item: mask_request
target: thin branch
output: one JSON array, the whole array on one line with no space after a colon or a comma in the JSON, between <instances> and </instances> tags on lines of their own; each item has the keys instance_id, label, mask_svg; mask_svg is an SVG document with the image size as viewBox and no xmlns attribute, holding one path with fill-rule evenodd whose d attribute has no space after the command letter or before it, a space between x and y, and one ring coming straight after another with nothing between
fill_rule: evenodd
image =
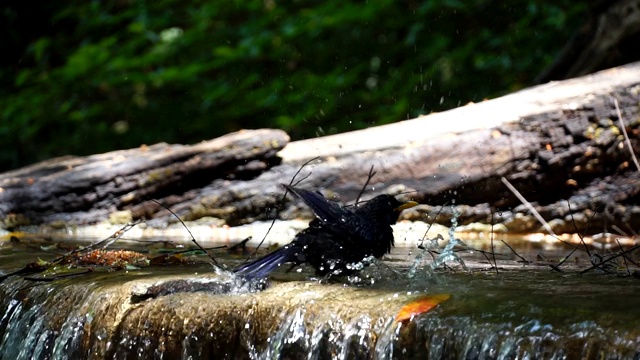
<instances>
[{"instance_id":1,"label":"thin branch","mask_svg":"<svg viewBox=\"0 0 640 360\"><path fill-rule=\"evenodd\" d=\"M503 240L501 240L513 253L515 255L518 257L526 264L530 263L532 261L527 260L520 255L507 243Z\"/></svg>"},{"instance_id":2,"label":"thin branch","mask_svg":"<svg viewBox=\"0 0 640 360\"><path fill-rule=\"evenodd\" d=\"M221 268L221 267L215 258L208 252L198 243L193 235L190 230L179 216L168 207L162 204L158 201L154 199L150 199L152 201L164 208L172 214L183 226L187 231L191 237L192 242L212 260L217 267Z\"/></svg>"},{"instance_id":3,"label":"thin branch","mask_svg":"<svg viewBox=\"0 0 640 360\"><path fill-rule=\"evenodd\" d=\"M99 247L104 249L111 245L121 238L128 231L139 223L141 221L135 221L137 222L127 224L108 237L95 243L88 246L82 248L78 248L68 253L61 256L50 262L52 264L57 263L66 259L73 255L83 252L89 252Z\"/></svg>"},{"instance_id":4,"label":"thin branch","mask_svg":"<svg viewBox=\"0 0 640 360\"><path fill-rule=\"evenodd\" d=\"M428 227L423 236L421 240L420 241L420 245L419 243L418 248L420 248L425 240L429 231L433 224L444 208L448 203L448 200L446 203L442 205L434 217L433 221L432 222L428 224Z\"/></svg>"},{"instance_id":5,"label":"thin branch","mask_svg":"<svg viewBox=\"0 0 640 360\"><path fill-rule=\"evenodd\" d=\"M574 227L581 242L584 246L584 250L587 254L590 260L592 259L592 255L582 235L578 232L577 225L573 216L570 204L571 203L567 200L570 215L573 222ZM576 251L580 249L579 247L574 247L572 251L561 261L556 265L551 268L557 268L567 261L570 257ZM584 231L586 233L596 214L595 210L590 218Z\"/></svg>"},{"instance_id":6,"label":"thin branch","mask_svg":"<svg viewBox=\"0 0 640 360\"><path fill-rule=\"evenodd\" d=\"M625 222L624 224L629 231L633 236L638 236L638 232L634 230L628 222Z\"/></svg>"},{"instance_id":7,"label":"thin branch","mask_svg":"<svg viewBox=\"0 0 640 360\"><path fill-rule=\"evenodd\" d=\"M583 274L592 270L600 267L606 263L626 254L630 253L640 248L640 245L637 245L626 251L624 251L609 258L584 270L579 273Z\"/></svg>"},{"instance_id":8,"label":"thin branch","mask_svg":"<svg viewBox=\"0 0 640 360\"><path fill-rule=\"evenodd\" d=\"M505 177L501 177L501 180L507 187L521 202L534 216L542 225L548 233L555 237L557 237L549 225L535 209L521 194Z\"/></svg>"},{"instance_id":9,"label":"thin branch","mask_svg":"<svg viewBox=\"0 0 640 360\"><path fill-rule=\"evenodd\" d=\"M92 269L85 269L84 271L80 272L64 274L61 274L50 277L36 277L30 276L24 277L24 281L25 280L36 282L52 282L61 279L73 277L83 275L90 273L94 272L93 271Z\"/></svg>"},{"instance_id":10,"label":"thin branch","mask_svg":"<svg viewBox=\"0 0 640 360\"><path fill-rule=\"evenodd\" d=\"M311 174L310 172L309 174L307 174L299 180L297 181L293 184L290 183L289 185L294 187L301 183L303 181L307 179ZM286 195L288 190L285 187L285 197ZM295 179L295 174L294 177Z\"/></svg>"},{"instance_id":11,"label":"thin branch","mask_svg":"<svg viewBox=\"0 0 640 360\"><path fill-rule=\"evenodd\" d=\"M620 126L622 131L628 148L633 161L636 166L637 170L640 171L640 165L633 150L629 137L626 131L624 122L619 107L617 98L613 97L613 98L617 113L619 122L620 122Z\"/></svg>"},{"instance_id":12,"label":"thin branch","mask_svg":"<svg viewBox=\"0 0 640 360\"><path fill-rule=\"evenodd\" d=\"M557 240L574 248L574 249L569 256L574 252L579 249L585 251L584 249L580 249L580 247L566 242L558 238L549 225L535 209L521 194L505 177L502 177L501 180L509 189L534 216L543 226L549 233L552 236ZM553 270L560 271L559 266L565 262L568 257L565 257L565 260L556 265L550 265ZM581 241L583 236L580 236ZM587 249L587 253L589 253ZM595 211L594 214L595 217ZM586 243L585 246L586 249Z\"/></svg>"},{"instance_id":13,"label":"thin branch","mask_svg":"<svg viewBox=\"0 0 640 360\"><path fill-rule=\"evenodd\" d=\"M625 261L625 265L627 261L630 262L637 267L639 267L640 269L640 264L637 263L637 262L630 258L626 256L626 253L624 256ZM622 247L618 239L616 239L616 241L618 244L621 250L622 250Z\"/></svg>"},{"instance_id":14,"label":"thin branch","mask_svg":"<svg viewBox=\"0 0 640 360\"><path fill-rule=\"evenodd\" d=\"M613 230L617 231L620 235L627 237L629 237L629 235L624 231L617 226L617 225L614 224L611 226Z\"/></svg>"},{"instance_id":15,"label":"thin branch","mask_svg":"<svg viewBox=\"0 0 640 360\"><path fill-rule=\"evenodd\" d=\"M271 222L269 227L267 231L257 246L245 260L244 263L248 262L257 252L264 242L266 238L272 229L277 219L277 213L282 207L288 193L288 190L285 186L285 191L282 197L279 202L279 206L276 206L276 213ZM310 173L305 176L300 180L294 183L295 179L306 166L320 157L315 157L303 163L293 176L291 180L288 185L291 186L296 186L307 178L312 174Z\"/></svg>"},{"instance_id":16,"label":"thin branch","mask_svg":"<svg viewBox=\"0 0 640 360\"><path fill-rule=\"evenodd\" d=\"M168 255L166 254L173 255L182 254L191 252L196 251L203 251L199 249L194 249L190 248L192 249L185 249L177 251L172 251L167 253L161 254L164 255ZM203 248L204 251L207 252L211 250L216 250L223 249L227 248L227 245L219 245L221 246L217 246L209 248Z\"/></svg>"},{"instance_id":17,"label":"thin branch","mask_svg":"<svg viewBox=\"0 0 640 360\"><path fill-rule=\"evenodd\" d=\"M239 248L242 254L242 255L246 255L248 252L246 244L252 239L251 235L240 242L235 244L227 249L227 252L230 253L237 252Z\"/></svg>"},{"instance_id":18,"label":"thin branch","mask_svg":"<svg viewBox=\"0 0 640 360\"><path fill-rule=\"evenodd\" d=\"M494 213L492 208L491 215L491 252L493 256L493 262L495 267L496 273L497 274L498 274L498 270L497 263L495 255L494 242Z\"/></svg>"},{"instance_id":19,"label":"thin branch","mask_svg":"<svg viewBox=\"0 0 640 360\"><path fill-rule=\"evenodd\" d=\"M483 254L488 263L491 265L491 268L495 268L496 269L496 273L498 273L497 266L493 266L495 265L491 262L491 260L487 254L483 252Z\"/></svg>"},{"instance_id":20,"label":"thin branch","mask_svg":"<svg viewBox=\"0 0 640 360\"><path fill-rule=\"evenodd\" d=\"M572 220L573 226L574 224L574 229L578 235L579 238L581 242L584 246L586 253L590 256L592 255L591 254L587 245L584 240L583 235L580 234L578 230L577 225L575 221L569 200L567 200L567 203L569 211L570 216ZM585 235L588 231L590 226L596 214L596 211L594 211L591 217L587 223L586 227L584 231Z\"/></svg>"},{"instance_id":21,"label":"thin branch","mask_svg":"<svg viewBox=\"0 0 640 360\"><path fill-rule=\"evenodd\" d=\"M374 166L372 165L367 176L367 179L361 190L358 195L355 201L354 205L357 206L359 202L361 197L366 190L366 188L373 177L376 173L374 170Z\"/></svg>"},{"instance_id":22,"label":"thin branch","mask_svg":"<svg viewBox=\"0 0 640 360\"><path fill-rule=\"evenodd\" d=\"M466 246L467 247L453 249L452 252L456 253L469 251L467 252L477 252L482 254L487 255L491 254L491 252ZM442 252L435 250L429 250L429 252L440 255ZM506 254L497 253L497 255L502 256L506 256Z\"/></svg>"},{"instance_id":23,"label":"thin branch","mask_svg":"<svg viewBox=\"0 0 640 360\"><path fill-rule=\"evenodd\" d=\"M623 255L623 259L625 266L626 272L627 270L627 275L630 275L631 273L629 269L629 266L627 260L627 256L625 255ZM618 239L616 239L616 242L622 253L624 252L624 250L621 245Z\"/></svg>"},{"instance_id":24,"label":"thin branch","mask_svg":"<svg viewBox=\"0 0 640 360\"><path fill-rule=\"evenodd\" d=\"M121 239L125 234L127 232L137 225L142 221L139 220L132 223L128 223L109 237L103 240L91 245L86 247L82 250L87 252L95 249L99 247L105 249L113 244L117 241Z\"/></svg>"}]
</instances>

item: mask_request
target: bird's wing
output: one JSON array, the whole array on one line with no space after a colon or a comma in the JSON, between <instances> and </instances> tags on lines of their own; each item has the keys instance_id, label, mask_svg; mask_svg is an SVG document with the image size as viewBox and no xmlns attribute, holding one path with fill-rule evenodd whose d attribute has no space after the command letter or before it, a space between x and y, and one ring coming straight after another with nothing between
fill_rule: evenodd
<instances>
[{"instance_id":1,"label":"bird's wing","mask_svg":"<svg viewBox=\"0 0 640 360\"><path fill-rule=\"evenodd\" d=\"M300 249L294 245L290 245L278 249L254 261L240 265L233 270L234 272L247 278L265 278L273 271L286 262L293 262L297 264L303 262L299 256Z\"/></svg>"},{"instance_id":2,"label":"bird's wing","mask_svg":"<svg viewBox=\"0 0 640 360\"><path fill-rule=\"evenodd\" d=\"M338 204L327 199L319 193L307 190L295 188L288 185L284 185L288 191L301 198L311 209L320 221L326 224L330 224L339 228L347 228L351 224L361 221L359 217L355 215L350 211L345 209Z\"/></svg>"}]
</instances>

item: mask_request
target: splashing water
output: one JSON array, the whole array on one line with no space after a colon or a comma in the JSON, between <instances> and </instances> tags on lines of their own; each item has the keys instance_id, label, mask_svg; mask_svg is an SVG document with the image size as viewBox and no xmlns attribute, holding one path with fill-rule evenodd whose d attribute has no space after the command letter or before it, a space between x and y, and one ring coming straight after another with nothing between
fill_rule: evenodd
<instances>
[{"instance_id":1,"label":"splashing water","mask_svg":"<svg viewBox=\"0 0 640 360\"><path fill-rule=\"evenodd\" d=\"M268 345L266 351L262 354L258 354L258 359L276 359L286 357L285 355L289 353L302 353L308 349L311 341L311 337L308 333L304 322L305 314L304 308L299 308L292 314L288 316L284 313L285 321L279 327L278 331L268 339Z\"/></svg>"},{"instance_id":2,"label":"splashing water","mask_svg":"<svg viewBox=\"0 0 640 360\"><path fill-rule=\"evenodd\" d=\"M460 215L459 211L455 207L455 201L452 207L452 211L453 215L451 221L452 223L448 230L448 243L443 248L438 242L445 239L439 234L434 238L423 240L420 247L420 252L416 255L407 275L409 279L415 278L427 252L439 254L427 269L429 275L432 275L435 270L446 263L452 261L458 263L464 270L469 271L469 269L462 258L458 254L456 250L461 248L466 249L470 248L462 241L455 237L455 230L458 225L458 218Z\"/></svg>"},{"instance_id":3,"label":"splashing water","mask_svg":"<svg viewBox=\"0 0 640 360\"><path fill-rule=\"evenodd\" d=\"M440 252L441 248L439 241L444 241L444 239L440 233L436 237L429 239L423 240L419 248L420 250L417 254L408 272L408 278L410 279L415 278L420 267L423 261L426 254L431 251L435 251ZM427 269L429 274L433 274L433 267L428 267Z\"/></svg>"},{"instance_id":4,"label":"splashing water","mask_svg":"<svg viewBox=\"0 0 640 360\"><path fill-rule=\"evenodd\" d=\"M434 270L449 261L454 261L458 263L461 267L467 271L470 271L461 257L456 253L455 248L460 245L465 248L467 248L466 244L460 240L456 238L451 238L447 244L439 255L436 260L432 262L431 267Z\"/></svg>"}]
</instances>

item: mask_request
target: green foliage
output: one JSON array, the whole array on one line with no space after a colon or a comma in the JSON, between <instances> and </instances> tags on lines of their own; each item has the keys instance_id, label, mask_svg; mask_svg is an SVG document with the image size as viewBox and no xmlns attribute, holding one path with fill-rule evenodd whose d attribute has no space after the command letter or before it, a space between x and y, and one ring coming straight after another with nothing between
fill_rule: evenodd
<instances>
[{"instance_id":1,"label":"green foliage","mask_svg":"<svg viewBox=\"0 0 640 360\"><path fill-rule=\"evenodd\" d=\"M304 1L151 1L121 1L49 2L46 7L37 10L8 5L2 16L10 29L26 29L12 32L5 42L14 55L2 63L0 99L0 171L53 156L71 154L81 155L165 141L191 143L243 128L275 127L284 129L296 138L346 131L405 119L498 95L524 87L548 64L579 22L586 6L566 0L497 2L485 0L466 1L440 0L417 2L376 1L372 2ZM45 20L29 24L28 12Z\"/></svg>"}]
</instances>

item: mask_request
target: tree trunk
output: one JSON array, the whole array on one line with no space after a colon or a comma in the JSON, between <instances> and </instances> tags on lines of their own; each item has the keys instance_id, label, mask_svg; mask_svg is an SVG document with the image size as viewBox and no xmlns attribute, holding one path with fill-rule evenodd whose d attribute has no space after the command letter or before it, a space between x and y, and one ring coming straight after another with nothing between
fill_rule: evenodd
<instances>
[{"instance_id":1,"label":"tree trunk","mask_svg":"<svg viewBox=\"0 0 640 360\"><path fill-rule=\"evenodd\" d=\"M565 46L552 64L540 74L536 80L537 83L544 83L553 80L560 80L588 74L604 69L640 60L640 6L640 0L601 0L590 4L591 10L581 28L576 32Z\"/></svg>"}]
</instances>

